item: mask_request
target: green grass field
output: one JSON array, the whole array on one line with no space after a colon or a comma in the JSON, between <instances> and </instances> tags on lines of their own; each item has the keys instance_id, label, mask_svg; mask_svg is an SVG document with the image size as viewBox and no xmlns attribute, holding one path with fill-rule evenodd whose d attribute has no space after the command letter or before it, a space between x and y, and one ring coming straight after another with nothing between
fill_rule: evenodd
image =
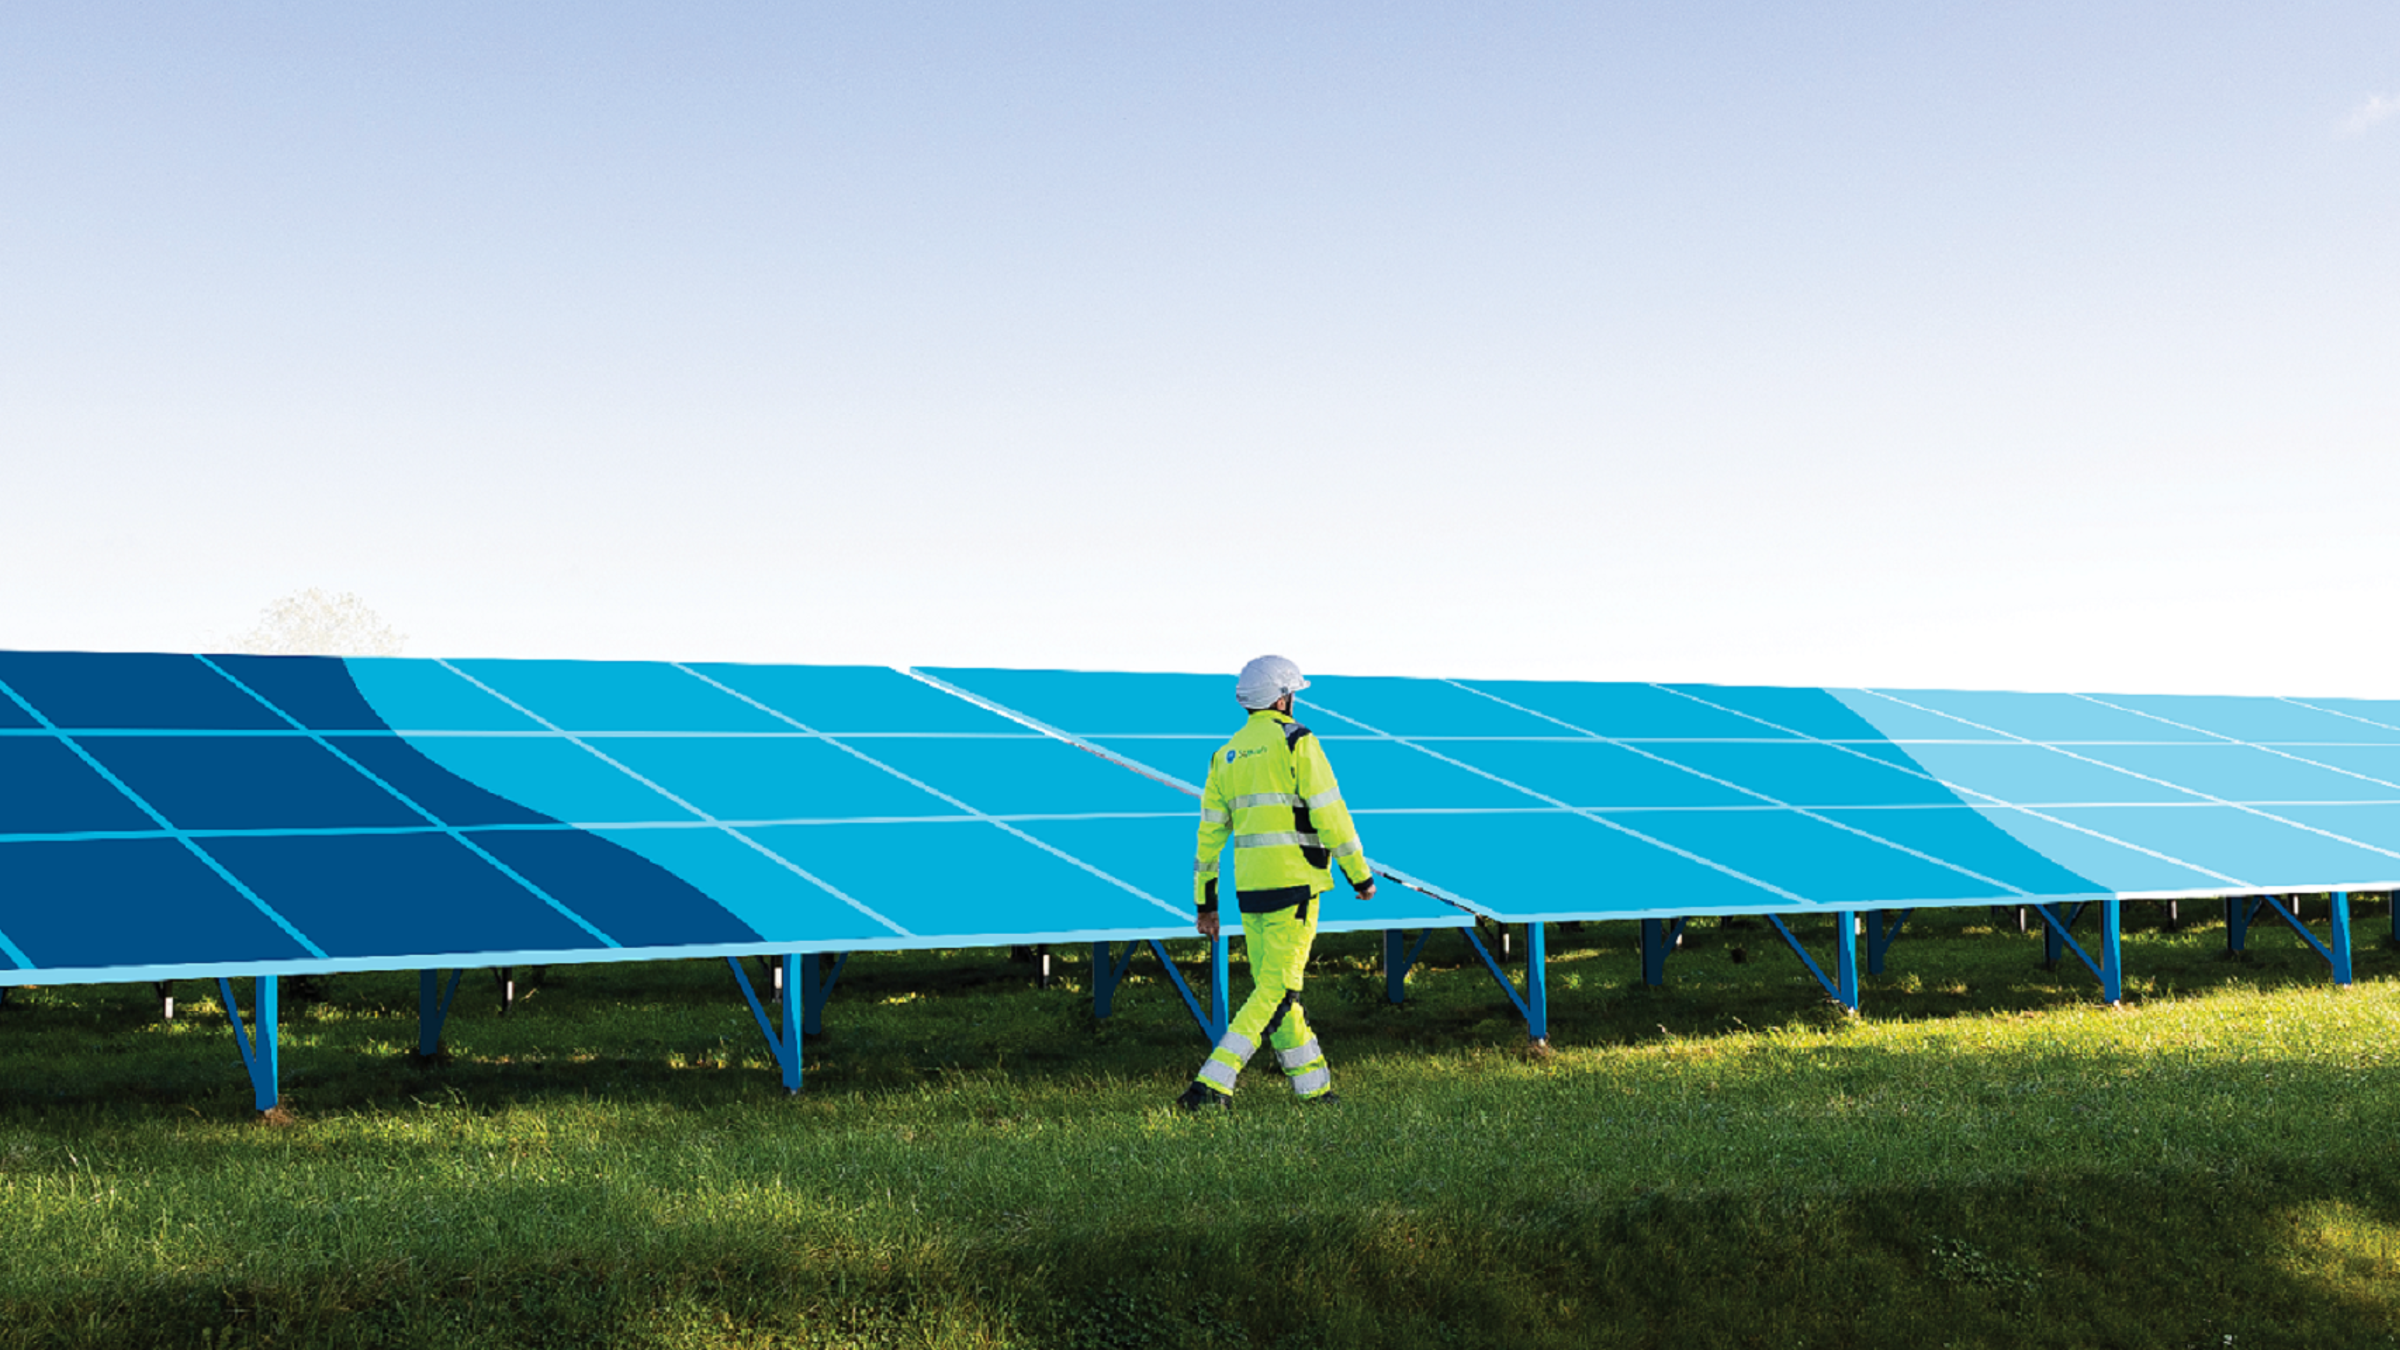
<instances>
[{"instance_id":1,"label":"green grass field","mask_svg":"<svg viewBox=\"0 0 2400 1350\"><path fill-rule=\"evenodd\" d=\"M1402 1008L1385 1004L1371 935L1321 942L1307 996L1345 1100L1303 1110L1256 1064L1229 1118L1187 1119L1167 1110L1205 1046L1146 956L1106 1022L1094 1023L1080 951L1047 991L994 951L857 956L832 1000L801 1097L785 1096L722 961L560 968L502 1018L487 977L469 974L439 1064L416 1063L414 976L346 975L285 1015L286 1124L259 1122L212 991L187 983L179 1019L163 1026L147 986L19 990L0 1017L0 1345L1310 1346L2336 1346L2400 1344L2400 971L2379 906L2361 913L2358 985L2337 991L2291 933L2258 928L2247 960L2229 960L2216 922L2159 932L2153 908L2129 905L2127 1006L2106 1010L2080 967L2040 968L2041 942L1970 910L1922 914L1865 990L1865 1018L1841 1017L1769 931L1696 921L1663 989L1642 988L1629 923L1553 933L1553 1052L1539 1054L1461 940L1437 936Z\"/></svg>"}]
</instances>

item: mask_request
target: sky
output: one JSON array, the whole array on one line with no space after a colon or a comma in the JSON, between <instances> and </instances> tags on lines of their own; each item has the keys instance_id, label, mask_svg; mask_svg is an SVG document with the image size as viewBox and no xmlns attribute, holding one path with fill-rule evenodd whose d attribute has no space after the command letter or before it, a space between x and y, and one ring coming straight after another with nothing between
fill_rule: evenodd
<instances>
[{"instance_id":1,"label":"sky","mask_svg":"<svg viewBox=\"0 0 2400 1350\"><path fill-rule=\"evenodd\" d=\"M303 587L358 593L422 654L1226 670L1265 650L1335 673L2400 697L2400 6L2371 2L1293 4L71 4L0 6L0 647L177 651L218 647Z\"/></svg>"}]
</instances>

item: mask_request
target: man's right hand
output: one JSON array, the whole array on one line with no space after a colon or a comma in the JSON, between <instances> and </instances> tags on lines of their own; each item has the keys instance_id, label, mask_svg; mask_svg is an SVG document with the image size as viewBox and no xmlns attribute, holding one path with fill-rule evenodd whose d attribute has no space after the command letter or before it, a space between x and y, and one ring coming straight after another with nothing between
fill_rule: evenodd
<instances>
[{"instance_id":1,"label":"man's right hand","mask_svg":"<svg viewBox=\"0 0 2400 1350\"><path fill-rule=\"evenodd\" d=\"M1361 902L1373 900L1376 889L1376 882L1371 877L1363 888L1356 889L1355 898Z\"/></svg>"},{"instance_id":2,"label":"man's right hand","mask_svg":"<svg viewBox=\"0 0 2400 1350\"><path fill-rule=\"evenodd\" d=\"M1197 929L1202 936L1213 939L1218 936L1220 929L1218 912L1214 909L1199 911L1197 918Z\"/></svg>"}]
</instances>

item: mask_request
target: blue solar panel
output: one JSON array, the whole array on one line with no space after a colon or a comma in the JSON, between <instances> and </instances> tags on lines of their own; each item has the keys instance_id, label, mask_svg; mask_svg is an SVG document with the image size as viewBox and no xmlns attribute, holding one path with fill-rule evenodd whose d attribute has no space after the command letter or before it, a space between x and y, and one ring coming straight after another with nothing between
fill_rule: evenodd
<instances>
[{"instance_id":1,"label":"blue solar panel","mask_svg":"<svg viewBox=\"0 0 2400 1350\"><path fill-rule=\"evenodd\" d=\"M487 687L540 722L568 732L784 732L792 729L772 714L677 667L663 663L554 661L471 660L448 663L463 677Z\"/></svg>"},{"instance_id":2,"label":"blue solar panel","mask_svg":"<svg viewBox=\"0 0 2400 1350\"><path fill-rule=\"evenodd\" d=\"M821 667L697 664L689 667L696 675L717 682L808 729L829 734L904 735L976 734L1022 734L1025 728L1010 719L886 667Z\"/></svg>"},{"instance_id":3,"label":"blue solar panel","mask_svg":"<svg viewBox=\"0 0 2400 1350\"><path fill-rule=\"evenodd\" d=\"M760 821L955 816L959 809L838 747L812 738L624 738L603 743L609 756L712 819Z\"/></svg>"},{"instance_id":4,"label":"blue solar panel","mask_svg":"<svg viewBox=\"0 0 2400 1350\"><path fill-rule=\"evenodd\" d=\"M154 822L117 788L60 742L47 736L0 737L0 835L48 835L103 831L151 830Z\"/></svg>"},{"instance_id":5,"label":"blue solar panel","mask_svg":"<svg viewBox=\"0 0 2400 1350\"><path fill-rule=\"evenodd\" d=\"M1025 739L893 739L862 743L860 748L884 763L966 803L977 811L998 815L1121 813L1164 813L1183 816L1196 812L1196 803L1179 792L1096 756L1042 736Z\"/></svg>"},{"instance_id":6,"label":"blue solar panel","mask_svg":"<svg viewBox=\"0 0 2400 1350\"><path fill-rule=\"evenodd\" d=\"M1849 702L1831 690L1754 686L1662 685L1708 705L1724 709L1801 736L1827 740L1884 740L1885 734L1850 706Z\"/></svg>"},{"instance_id":7,"label":"blue solar panel","mask_svg":"<svg viewBox=\"0 0 2400 1350\"><path fill-rule=\"evenodd\" d=\"M2386 885L2400 878L2400 859L2234 807L2206 806L2175 807L2133 806L2054 809L2043 814L2154 850L2190 867L2231 879L2237 889L2319 889Z\"/></svg>"},{"instance_id":8,"label":"blue solar panel","mask_svg":"<svg viewBox=\"0 0 2400 1350\"><path fill-rule=\"evenodd\" d=\"M1918 772L1908 772L1829 744L1746 742L1690 743L1645 747L1655 754L1744 789L1774 803L1790 806L1959 805L1957 795Z\"/></svg>"},{"instance_id":9,"label":"blue solar panel","mask_svg":"<svg viewBox=\"0 0 2400 1350\"><path fill-rule=\"evenodd\" d=\"M2050 746L2019 743L1951 744L1912 743L1906 749L1925 771L1960 789L1973 804L2188 803L2200 800L2197 794L2093 761L2094 747L2079 746L2071 753Z\"/></svg>"},{"instance_id":10,"label":"blue solar panel","mask_svg":"<svg viewBox=\"0 0 2400 1350\"><path fill-rule=\"evenodd\" d=\"M1473 690L1551 717L1588 734L1615 739L1703 739L1780 738L1792 735L1657 685L1475 680L1466 682Z\"/></svg>"},{"instance_id":11,"label":"blue solar panel","mask_svg":"<svg viewBox=\"0 0 2400 1350\"><path fill-rule=\"evenodd\" d=\"M54 726L71 729L138 729L171 730L230 729L285 730L289 724L208 666L185 655L0 652L0 680Z\"/></svg>"},{"instance_id":12,"label":"blue solar panel","mask_svg":"<svg viewBox=\"0 0 2400 1350\"><path fill-rule=\"evenodd\" d=\"M441 767L412 742L388 735L332 735L327 744L446 825L464 828L553 823L553 819L494 792L484 790Z\"/></svg>"},{"instance_id":13,"label":"blue solar panel","mask_svg":"<svg viewBox=\"0 0 2400 1350\"><path fill-rule=\"evenodd\" d=\"M418 827L426 823L423 817L326 749L305 737L215 736L95 736L83 742L86 751L177 828L189 830L232 830L256 828L265 822L280 828L319 829Z\"/></svg>"},{"instance_id":14,"label":"blue solar panel","mask_svg":"<svg viewBox=\"0 0 2400 1350\"><path fill-rule=\"evenodd\" d=\"M1828 809L1822 815L1903 848L1937 857L1999 883L1992 897L2089 897L2101 892L2093 881L1994 825L1986 815L1966 807L1882 809Z\"/></svg>"},{"instance_id":15,"label":"blue solar panel","mask_svg":"<svg viewBox=\"0 0 2400 1350\"><path fill-rule=\"evenodd\" d=\"M698 944L736 946L764 942L764 937L702 889L619 842L597 833L568 829L519 829L472 832L470 840L541 892L627 948L671 948ZM715 831L651 830L642 833L726 838Z\"/></svg>"},{"instance_id":16,"label":"blue solar panel","mask_svg":"<svg viewBox=\"0 0 2400 1350\"><path fill-rule=\"evenodd\" d=\"M2307 751L2275 752L2253 746L2218 743L2133 746L2079 746L2077 752L2107 764L2223 800L2256 802L2305 801L2329 802L2400 801L2400 786L2325 767L2292 757Z\"/></svg>"},{"instance_id":17,"label":"blue solar panel","mask_svg":"<svg viewBox=\"0 0 2400 1350\"><path fill-rule=\"evenodd\" d=\"M1297 697L1295 715L1322 734L1331 735L1355 728L1401 737L1556 737L1564 730L1555 722L1443 681L1376 677L1325 676L1312 678L1311 687ZM1312 716L1321 709L1329 717Z\"/></svg>"},{"instance_id":18,"label":"blue solar panel","mask_svg":"<svg viewBox=\"0 0 2400 1350\"><path fill-rule=\"evenodd\" d=\"M2254 743L2315 742L2400 744L2400 732L2281 699L2198 696L2143 696L2107 695L2103 701L2195 730L2187 739L2208 739L2211 734Z\"/></svg>"},{"instance_id":19,"label":"blue solar panel","mask_svg":"<svg viewBox=\"0 0 2400 1350\"><path fill-rule=\"evenodd\" d=\"M1852 696L1850 705L1895 739L1911 739L1920 734L1954 738L2000 737L2045 742L2183 741L2201 738L2160 721L2071 694L1953 691L1898 690ZM1947 733L1921 721L1916 709L1927 710L1952 723ZM1893 734L1892 727L1901 716L1909 716L1910 735Z\"/></svg>"},{"instance_id":20,"label":"blue solar panel","mask_svg":"<svg viewBox=\"0 0 2400 1350\"><path fill-rule=\"evenodd\" d=\"M333 958L448 957L495 953L599 952L607 945L454 838L439 834L226 836L204 840L201 846L258 897Z\"/></svg>"},{"instance_id":21,"label":"blue solar panel","mask_svg":"<svg viewBox=\"0 0 2400 1350\"><path fill-rule=\"evenodd\" d=\"M344 661L328 657L221 655L207 658L242 687L308 729L323 731L379 731L385 728L351 678Z\"/></svg>"},{"instance_id":22,"label":"blue solar panel","mask_svg":"<svg viewBox=\"0 0 2400 1350\"><path fill-rule=\"evenodd\" d=\"M480 789L506 798L548 818L581 824L698 820L698 814L674 803L660 791L580 743L561 737L428 736L414 736L410 743L447 772ZM609 751L623 747L613 740L606 745Z\"/></svg>"},{"instance_id":23,"label":"blue solar panel","mask_svg":"<svg viewBox=\"0 0 2400 1350\"><path fill-rule=\"evenodd\" d=\"M401 732L531 732L545 729L535 720L439 662L398 658L351 658L344 662L357 689L384 725Z\"/></svg>"},{"instance_id":24,"label":"blue solar panel","mask_svg":"<svg viewBox=\"0 0 2400 1350\"><path fill-rule=\"evenodd\" d=\"M925 672L1053 727L1087 737L1194 735L1224 740L1240 724L1242 713L1233 698L1233 681L1229 676L931 668Z\"/></svg>"},{"instance_id":25,"label":"blue solar panel","mask_svg":"<svg viewBox=\"0 0 2400 1350\"><path fill-rule=\"evenodd\" d=\"M1920 858L1889 844L1792 811L1764 809L1749 811L1649 811L1615 818L1643 833L1806 900L1826 906L1898 906L1993 900L1996 887L1960 870Z\"/></svg>"},{"instance_id":26,"label":"blue solar panel","mask_svg":"<svg viewBox=\"0 0 2400 1350\"><path fill-rule=\"evenodd\" d=\"M309 953L179 841L155 839L0 843L0 932L29 958L27 968L49 971L135 967L206 968L305 959Z\"/></svg>"}]
</instances>

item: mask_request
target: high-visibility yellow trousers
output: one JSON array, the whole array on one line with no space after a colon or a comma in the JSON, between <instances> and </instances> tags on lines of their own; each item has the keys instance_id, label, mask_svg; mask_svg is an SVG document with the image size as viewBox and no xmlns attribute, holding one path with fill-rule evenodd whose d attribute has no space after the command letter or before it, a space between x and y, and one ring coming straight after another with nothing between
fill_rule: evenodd
<instances>
[{"instance_id":1,"label":"high-visibility yellow trousers","mask_svg":"<svg viewBox=\"0 0 2400 1350\"><path fill-rule=\"evenodd\" d=\"M1307 1100L1331 1091L1330 1069L1297 998L1317 928L1317 899L1312 897L1307 903L1270 912L1242 914L1243 933L1255 987L1197 1073L1195 1081L1217 1092L1231 1094L1239 1073L1257 1049L1261 1036L1267 1037L1296 1095Z\"/></svg>"}]
</instances>

